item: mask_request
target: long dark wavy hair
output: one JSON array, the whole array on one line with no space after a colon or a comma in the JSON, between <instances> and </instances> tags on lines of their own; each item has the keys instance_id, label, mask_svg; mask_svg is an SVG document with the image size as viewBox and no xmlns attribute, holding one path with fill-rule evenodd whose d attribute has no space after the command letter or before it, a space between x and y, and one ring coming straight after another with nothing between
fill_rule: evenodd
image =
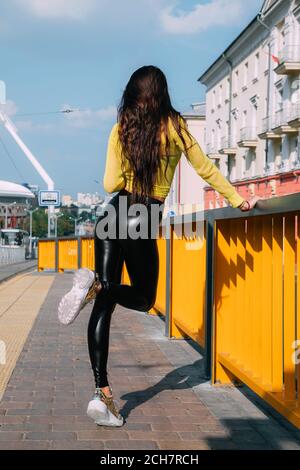
<instances>
[{"instance_id":1,"label":"long dark wavy hair","mask_svg":"<svg viewBox=\"0 0 300 470\"><path fill-rule=\"evenodd\" d=\"M124 168L126 158L133 172L132 197L133 202L145 202L146 195L151 195L157 175L161 170L161 157L160 153L161 131L165 134L166 144L165 148L167 160L165 174L169 163L170 142L168 134L168 119L170 118L187 151L187 144L182 134L182 125L180 121L180 116L185 124L184 131L190 136L184 119L178 111L173 108L169 95L167 81L163 72L157 67L150 65L137 69L131 76L123 93L118 110L118 129L122 150L122 164Z\"/></svg>"}]
</instances>

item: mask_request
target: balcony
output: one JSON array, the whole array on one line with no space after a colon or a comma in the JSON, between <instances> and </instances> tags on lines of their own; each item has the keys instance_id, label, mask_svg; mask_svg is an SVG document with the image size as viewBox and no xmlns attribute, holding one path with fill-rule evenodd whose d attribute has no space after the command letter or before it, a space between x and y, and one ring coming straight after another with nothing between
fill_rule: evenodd
<instances>
[{"instance_id":1,"label":"balcony","mask_svg":"<svg viewBox=\"0 0 300 470\"><path fill-rule=\"evenodd\" d=\"M280 135L275 133L272 129L273 125L273 120L271 116L267 116L262 120L262 124L261 133L258 135L260 139L280 139L281 137Z\"/></svg>"},{"instance_id":2,"label":"balcony","mask_svg":"<svg viewBox=\"0 0 300 470\"><path fill-rule=\"evenodd\" d=\"M300 71L300 45L290 45L285 47L279 52L278 57L280 62L278 66L274 70L278 75L298 74Z\"/></svg>"},{"instance_id":3,"label":"balcony","mask_svg":"<svg viewBox=\"0 0 300 470\"><path fill-rule=\"evenodd\" d=\"M245 127L240 130L240 141L236 144L240 147L247 148L254 148L257 146L258 142L257 129L254 127Z\"/></svg>"},{"instance_id":4,"label":"balcony","mask_svg":"<svg viewBox=\"0 0 300 470\"><path fill-rule=\"evenodd\" d=\"M289 116L288 125L294 128L299 129L300 127L300 100L299 102L292 104L291 105Z\"/></svg>"},{"instance_id":5,"label":"balcony","mask_svg":"<svg viewBox=\"0 0 300 470\"><path fill-rule=\"evenodd\" d=\"M280 136L284 134L293 134L298 132L297 128L293 127L288 123L289 119L289 115L290 111L287 107L286 108L282 108L277 111L276 110L272 124L272 129L274 133Z\"/></svg>"},{"instance_id":6,"label":"balcony","mask_svg":"<svg viewBox=\"0 0 300 470\"><path fill-rule=\"evenodd\" d=\"M220 158L221 154L220 153L217 149L215 145L211 143L208 143L206 147L207 149L207 151L206 152L208 157L213 159Z\"/></svg>"},{"instance_id":7,"label":"balcony","mask_svg":"<svg viewBox=\"0 0 300 470\"><path fill-rule=\"evenodd\" d=\"M232 139L231 139L227 136L223 136L221 139L221 146L219 150L220 153L227 155L235 155L237 152L237 146L232 144Z\"/></svg>"}]
</instances>

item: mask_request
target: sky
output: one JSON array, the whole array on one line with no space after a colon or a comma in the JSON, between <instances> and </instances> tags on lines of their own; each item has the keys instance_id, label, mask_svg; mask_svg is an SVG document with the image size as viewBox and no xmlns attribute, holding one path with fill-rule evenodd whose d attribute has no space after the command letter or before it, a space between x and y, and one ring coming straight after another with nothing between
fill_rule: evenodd
<instances>
[{"instance_id":1,"label":"sky","mask_svg":"<svg viewBox=\"0 0 300 470\"><path fill-rule=\"evenodd\" d=\"M6 83L6 105L1 106L15 124L21 137L55 182L55 188L75 197L77 192L98 192L105 196L102 184L106 155L107 141L111 128L117 119L117 109L124 89L132 73L139 67L150 64L160 67L167 77L170 94L173 106L182 113L190 109L190 104L205 101L205 87L196 80L255 16L261 7L262 0L154 0L0 0L0 79ZM39 184L40 189L46 189L45 184L0 122L0 179L21 183ZM67 114L59 112L67 107L76 111Z\"/></svg>"}]
</instances>

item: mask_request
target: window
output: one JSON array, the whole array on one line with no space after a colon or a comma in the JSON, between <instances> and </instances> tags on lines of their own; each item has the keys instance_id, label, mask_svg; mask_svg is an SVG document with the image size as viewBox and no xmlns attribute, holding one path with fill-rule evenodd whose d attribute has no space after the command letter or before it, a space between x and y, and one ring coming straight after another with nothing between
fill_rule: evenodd
<instances>
[{"instance_id":1,"label":"window","mask_svg":"<svg viewBox=\"0 0 300 470\"><path fill-rule=\"evenodd\" d=\"M269 49L267 46L264 50L265 60L265 72L269 71Z\"/></svg>"},{"instance_id":2,"label":"window","mask_svg":"<svg viewBox=\"0 0 300 470\"><path fill-rule=\"evenodd\" d=\"M212 132L212 147L214 151L215 149L216 140L215 137L215 129L213 129Z\"/></svg>"},{"instance_id":3,"label":"window","mask_svg":"<svg viewBox=\"0 0 300 470\"><path fill-rule=\"evenodd\" d=\"M244 75L243 86L246 87L248 83L248 72L249 66L248 68L248 63L247 61L244 65Z\"/></svg>"},{"instance_id":4,"label":"window","mask_svg":"<svg viewBox=\"0 0 300 470\"><path fill-rule=\"evenodd\" d=\"M235 93L237 93L239 85L239 72L240 71L236 70L234 76L234 81Z\"/></svg>"},{"instance_id":5,"label":"window","mask_svg":"<svg viewBox=\"0 0 300 470\"><path fill-rule=\"evenodd\" d=\"M222 83L219 87L219 105L223 104L222 103L223 90Z\"/></svg>"},{"instance_id":6,"label":"window","mask_svg":"<svg viewBox=\"0 0 300 470\"><path fill-rule=\"evenodd\" d=\"M254 77L252 78L256 79L258 78L259 70L259 53L257 53L255 54L254 63Z\"/></svg>"},{"instance_id":7,"label":"window","mask_svg":"<svg viewBox=\"0 0 300 470\"><path fill-rule=\"evenodd\" d=\"M212 97L212 107L214 110L216 103L216 94L215 90L213 90Z\"/></svg>"},{"instance_id":8,"label":"window","mask_svg":"<svg viewBox=\"0 0 300 470\"><path fill-rule=\"evenodd\" d=\"M243 128L246 127L247 119L247 110L245 110L243 111L242 120L242 126Z\"/></svg>"},{"instance_id":9,"label":"window","mask_svg":"<svg viewBox=\"0 0 300 470\"><path fill-rule=\"evenodd\" d=\"M230 180L233 181L235 180L236 174L236 163L235 156L229 154L227 163L228 167L228 175Z\"/></svg>"},{"instance_id":10,"label":"window","mask_svg":"<svg viewBox=\"0 0 300 470\"><path fill-rule=\"evenodd\" d=\"M227 78L226 85L226 99L229 99L230 95L229 97L230 93L230 78Z\"/></svg>"}]
</instances>

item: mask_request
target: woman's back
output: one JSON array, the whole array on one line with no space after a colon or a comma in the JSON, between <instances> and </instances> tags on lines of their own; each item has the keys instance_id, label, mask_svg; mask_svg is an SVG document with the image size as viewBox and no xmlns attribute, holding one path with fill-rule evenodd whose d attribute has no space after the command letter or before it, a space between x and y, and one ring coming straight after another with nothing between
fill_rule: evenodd
<instances>
[{"instance_id":1,"label":"woman's back","mask_svg":"<svg viewBox=\"0 0 300 470\"><path fill-rule=\"evenodd\" d=\"M169 192L177 165L183 153L195 170L205 181L226 198L233 207L238 207L244 200L235 189L203 151L196 139L188 132L187 126L185 121L180 115L180 126L183 137L187 147L187 151L185 150L184 145L170 117L169 116L167 133L168 131L169 146L168 157L166 154L166 139L165 132L161 131L160 153L161 157L161 171L158 172L151 196L166 198ZM122 148L118 133L118 123L115 123L111 131L108 142L105 171L104 176L103 183L105 191L110 193L124 189L132 192L133 173L126 159L122 168Z\"/></svg>"}]
</instances>

